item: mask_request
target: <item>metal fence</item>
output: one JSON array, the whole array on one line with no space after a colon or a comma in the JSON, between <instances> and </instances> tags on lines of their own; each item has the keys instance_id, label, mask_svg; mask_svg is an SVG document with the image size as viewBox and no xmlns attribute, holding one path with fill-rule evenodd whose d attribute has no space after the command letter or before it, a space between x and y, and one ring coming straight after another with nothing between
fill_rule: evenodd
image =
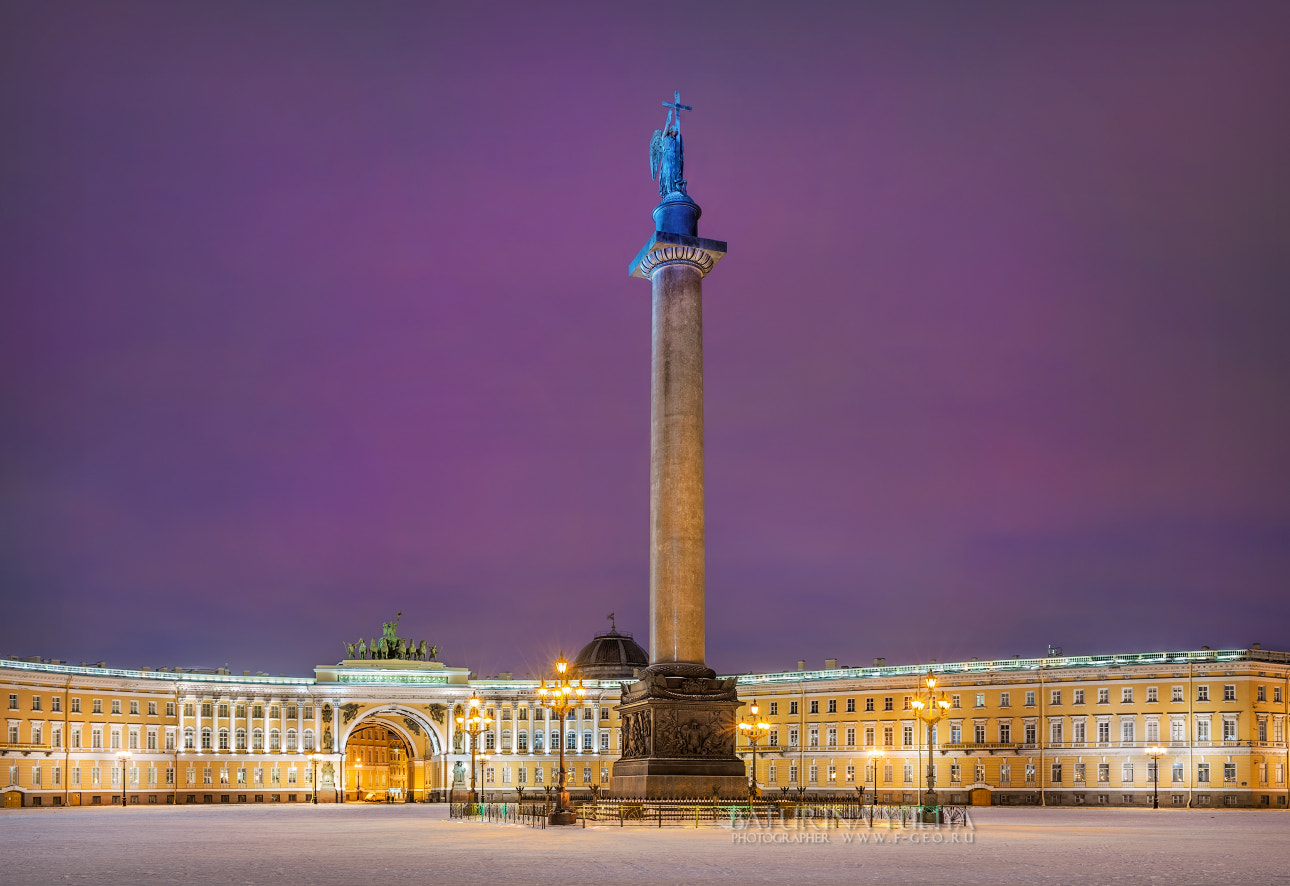
<instances>
[{"instance_id":1,"label":"metal fence","mask_svg":"<svg viewBox=\"0 0 1290 886\"><path fill-rule=\"evenodd\" d=\"M580 826L655 827L692 827L834 829L881 826L888 827L954 827L971 826L967 806L939 805L932 806L844 803L765 801L750 803L734 803L719 801L663 801L622 799L572 804ZM449 819L495 823L508 823L545 829L552 808L548 803L450 803Z\"/></svg>"}]
</instances>

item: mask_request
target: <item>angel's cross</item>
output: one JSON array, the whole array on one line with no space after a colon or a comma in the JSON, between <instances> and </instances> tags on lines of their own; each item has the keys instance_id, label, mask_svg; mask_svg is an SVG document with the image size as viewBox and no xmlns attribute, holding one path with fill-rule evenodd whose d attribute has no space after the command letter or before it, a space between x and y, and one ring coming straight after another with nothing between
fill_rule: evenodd
<instances>
[{"instance_id":1,"label":"angel's cross","mask_svg":"<svg viewBox=\"0 0 1290 886\"><path fill-rule=\"evenodd\" d=\"M692 106L680 104L679 97L679 91L674 91L674 101L670 103L665 101L662 106L676 111L678 123L680 118L679 115L681 110L692 111Z\"/></svg>"}]
</instances>

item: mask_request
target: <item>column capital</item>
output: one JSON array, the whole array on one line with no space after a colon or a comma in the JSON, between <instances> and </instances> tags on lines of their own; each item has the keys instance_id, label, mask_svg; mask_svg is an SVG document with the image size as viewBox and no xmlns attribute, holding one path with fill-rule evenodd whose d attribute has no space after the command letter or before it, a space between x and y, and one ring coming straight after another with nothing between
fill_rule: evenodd
<instances>
[{"instance_id":1,"label":"column capital","mask_svg":"<svg viewBox=\"0 0 1290 886\"><path fill-rule=\"evenodd\" d=\"M629 266L629 276L650 279L656 269L667 264L684 263L695 267L705 276L727 253L727 242L667 232L656 231Z\"/></svg>"}]
</instances>

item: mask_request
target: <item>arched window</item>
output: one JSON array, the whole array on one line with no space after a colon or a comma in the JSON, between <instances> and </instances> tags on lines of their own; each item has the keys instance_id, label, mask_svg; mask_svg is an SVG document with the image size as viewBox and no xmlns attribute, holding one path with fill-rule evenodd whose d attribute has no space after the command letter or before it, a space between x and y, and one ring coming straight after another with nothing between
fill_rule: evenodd
<instances>
[{"instance_id":1,"label":"arched window","mask_svg":"<svg viewBox=\"0 0 1290 886\"><path fill-rule=\"evenodd\" d=\"M557 730L550 733L550 740L549 747L552 752L559 750L560 738L560 734Z\"/></svg>"},{"instance_id":2,"label":"arched window","mask_svg":"<svg viewBox=\"0 0 1290 886\"><path fill-rule=\"evenodd\" d=\"M304 750L311 753L314 749L314 732L311 728L304 731Z\"/></svg>"},{"instance_id":3,"label":"arched window","mask_svg":"<svg viewBox=\"0 0 1290 886\"><path fill-rule=\"evenodd\" d=\"M534 732L533 737L533 748L534 752L540 753L543 751L544 739L544 734L541 732Z\"/></svg>"},{"instance_id":4,"label":"arched window","mask_svg":"<svg viewBox=\"0 0 1290 886\"><path fill-rule=\"evenodd\" d=\"M517 737L517 750L521 752L527 752L528 748L528 740L527 731L523 730L519 730Z\"/></svg>"},{"instance_id":5,"label":"arched window","mask_svg":"<svg viewBox=\"0 0 1290 886\"><path fill-rule=\"evenodd\" d=\"M577 750L577 733L574 731L568 731L566 738L566 750L575 751Z\"/></svg>"},{"instance_id":6,"label":"arched window","mask_svg":"<svg viewBox=\"0 0 1290 886\"><path fill-rule=\"evenodd\" d=\"M202 750L208 751L212 749L212 734L210 728L203 728L201 735L201 746Z\"/></svg>"},{"instance_id":7,"label":"arched window","mask_svg":"<svg viewBox=\"0 0 1290 886\"><path fill-rule=\"evenodd\" d=\"M590 731L584 731L583 736L582 749L585 753L594 750L593 739L593 733Z\"/></svg>"},{"instance_id":8,"label":"arched window","mask_svg":"<svg viewBox=\"0 0 1290 886\"><path fill-rule=\"evenodd\" d=\"M512 746L511 736L512 738L511 730L507 729L502 731L501 741L502 739L502 751L510 751Z\"/></svg>"},{"instance_id":9,"label":"arched window","mask_svg":"<svg viewBox=\"0 0 1290 886\"><path fill-rule=\"evenodd\" d=\"M229 741L230 737L228 728L220 728L218 735L218 749L221 751L228 751L230 748Z\"/></svg>"},{"instance_id":10,"label":"arched window","mask_svg":"<svg viewBox=\"0 0 1290 886\"><path fill-rule=\"evenodd\" d=\"M239 751L245 751L247 747L247 740L246 731L243 727L236 730L235 737L235 748Z\"/></svg>"},{"instance_id":11,"label":"arched window","mask_svg":"<svg viewBox=\"0 0 1290 886\"><path fill-rule=\"evenodd\" d=\"M288 729L286 740L286 750L289 752L293 752L297 750L297 733L295 729Z\"/></svg>"},{"instance_id":12,"label":"arched window","mask_svg":"<svg viewBox=\"0 0 1290 886\"><path fill-rule=\"evenodd\" d=\"M195 733L193 728L189 727L184 730L184 750L195 750Z\"/></svg>"},{"instance_id":13,"label":"arched window","mask_svg":"<svg viewBox=\"0 0 1290 886\"><path fill-rule=\"evenodd\" d=\"M488 731L485 735L485 749L488 753L494 751L496 746L496 734L492 731Z\"/></svg>"},{"instance_id":14,"label":"arched window","mask_svg":"<svg viewBox=\"0 0 1290 886\"><path fill-rule=\"evenodd\" d=\"M263 751L264 747L264 734L262 728L254 728L252 735L252 751Z\"/></svg>"},{"instance_id":15,"label":"arched window","mask_svg":"<svg viewBox=\"0 0 1290 886\"><path fill-rule=\"evenodd\" d=\"M271 729L269 738L270 742L269 749L272 752L278 752L281 748L281 734L279 729Z\"/></svg>"}]
</instances>

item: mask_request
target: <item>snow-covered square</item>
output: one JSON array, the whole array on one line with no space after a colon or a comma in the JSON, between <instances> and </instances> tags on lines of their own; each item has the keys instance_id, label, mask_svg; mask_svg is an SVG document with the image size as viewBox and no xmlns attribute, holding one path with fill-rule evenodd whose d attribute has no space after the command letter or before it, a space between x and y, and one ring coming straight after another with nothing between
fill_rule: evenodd
<instances>
[{"instance_id":1,"label":"snow-covered square","mask_svg":"<svg viewBox=\"0 0 1290 886\"><path fill-rule=\"evenodd\" d=\"M972 827L936 830L898 828L733 830L728 827L676 828L598 826L540 830L521 826L448 821L446 807L425 805L216 806L26 809L0 812L0 856L5 884L89 883L314 884L457 883L569 884L587 882L686 884L709 882L784 883L1074 884L1078 883L1265 884L1290 882L1290 816L1280 812L1092 809L972 809Z\"/></svg>"}]
</instances>

